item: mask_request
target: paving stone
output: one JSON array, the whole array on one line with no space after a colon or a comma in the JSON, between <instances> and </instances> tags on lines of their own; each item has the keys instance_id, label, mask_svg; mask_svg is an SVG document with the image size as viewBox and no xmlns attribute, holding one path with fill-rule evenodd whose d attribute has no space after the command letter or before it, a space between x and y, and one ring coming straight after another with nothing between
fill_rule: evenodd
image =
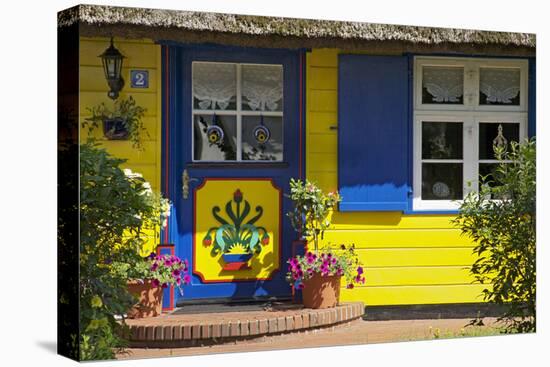
<instances>
[{"instance_id":1,"label":"paving stone","mask_svg":"<svg viewBox=\"0 0 550 367\"><path fill-rule=\"evenodd\" d=\"M146 329L146 333L145 340L154 340L154 330L155 326L147 326Z\"/></svg>"},{"instance_id":2,"label":"paving stone","mask_svg":"<svg viewBox=\"0 0 550 367\"><path fill-rule=\"evenodd\" d=\"M309 327L314 327L318 326L318 314L314 312L313 312L309 314Z\"/></svg>"},{"instance_id":3,"label":"paving stone","mask_svg":"<svg viewBox=\"0 0 550 367\"><path fill-rule=\"evenodd\" d=\"M201 338L204 339L209 339L212 337L211 326L212 325L206 324L202 324L201 327Z\"/></svg>"},{"instance_id":4,"label":"paving stone","mask_svg":"<svg viewBox=\"0 0 550 367\"><path fill-rule=\"evenodd\" d=\"M276 333L278 329L277 328L277 319L275 318L271 318L273 319L269 319L268 324L268 332L271 333Z\"/></svg>"},{"instance_id":5,"label":"paving stone","mask_svg":"<svg viewBox=\"0 0 550 367\"><path fill-rule=\"evenodd\" d=\"M259 320L259 334L264 334L268 333L269 329L268 322L268 320L264 319L263 320Z\"/></svg>"},{"instance_id":6,"label":"paving stone","mask_svg":"<svg viewBox=\"0 0 550 367\"><path fill-rule=\"evenodd\" d=\"M176 325L174 328L173 335L173 339L176 340L182 340L183 338L183 326L179 325Z\"/></svg>"},{"instance_id":7,"label":"paving stone","mask_svg":"<svg viewBox=\"0 0 550 367\"><path fill-rule=\"evenodd\" d=\"M228 322L223 322L221 326L221 337L229 337L230 333L229 325Z\"/></svg>"},{"instance_id":8,"label":"paving stone","mask_svg":"<svg viewBox=\"0 0 550 367\"><path fill-rule=\"evenodd\" d=\"M285 317L279 317L277 320L277 331L280 332L286 331L286 321Z\"/></svg>"},{"instance_id":9,"label":"paving stone","mask_svg":"<svg viewBox=\"0 0 550 367\"><path fill-rule=\"evenodd\" d=\"M235 337L240 336L240 322L238 321L232 321L230 324L230 335L231 337Z\"/></svg>"},{"instance_id":10,"label":"paving stone","mask_svg":"<svg viewBox=\"0 0 550 367\"><path fill-rule=\"evenodd\" d=\"M249 321L249 335L257 335L260 333L259 326L259 321L257 320L253 320Z\"/></svg>"},{"instance_id":11,"label":"paving stone","mask_svg":"<svg viewBox=\"0 0 550 367\"><path fill-rule=\"evenodd\" d=\"M292 316L287 316L286 319L286 329L287 331L291 331L294 330L294 317Z\"/></svg>"},{"instance_id":12,"label":"paving stone","mask_svg":"<svg viewBox=\"0 0 550 367\"><path fill-rule=\"evenodd\" d=\"M310 327L310 314L308 313L306 313L302 315L303 324L303 328L305 328L306 329Z\"/></svg>"},{"instance_id":13,"label":"paving stone","mask_svg":"<svg viewBox=\"0 0 550 367\"><path fill-rule=\"evenodd\" d=\"M212 338L220 338L222 334L221 329L221 325L218 323L214 323L216 324L212 324Z\"/></svg>"},{"instance_id":14,"label":"paving stone","mask_svg":"<svg viewBox=\"0 0 550 367\"><path fill-rule=\"evenodd\" d=\"M191 340L191 325L185 325L183 329L183 339L186 340Z\"/></svg>"},{"instance_id":15,"label":"paving stone","mask_svg":"<svg viewBox=\"0 0 550 367\"><path fill-rule=\"evenodd\" d=\"M249 336L250 334L249 325L249 321L247 320L243 321L241 321L240 328L240 335L243 336Z\"/></svg>"},{"instance_id":16,"label":"paving stone","mask_svg":"<svg viewBox=\"0 0 550 367\"><path fill-rule=\"evenodd\" d=\"M163 340L173 340L173 326L169 325L163 327Z\"/></svg>"},{"instance_id":17,"label":"paving stone","mask_svg":"<svg viewBox=\"0 0 550 367\"><path fill-rule=\"evenodd\" d=\"M303 322L302 315L294 315L294 328L297 330L299 330L303 328Z\"/></svg>"}]
</instances>

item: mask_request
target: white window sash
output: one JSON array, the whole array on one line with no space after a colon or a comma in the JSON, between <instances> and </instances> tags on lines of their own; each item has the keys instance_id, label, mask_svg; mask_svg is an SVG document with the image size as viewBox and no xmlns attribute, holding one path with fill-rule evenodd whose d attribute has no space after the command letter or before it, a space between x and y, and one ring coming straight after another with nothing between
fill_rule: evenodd
<instances>
[{"instance_id":1,"label":"white window sash","mask_svg":"<svg viewBox=\"0 0 550 367\"><path fill-rule=\"evenodd\" d=\"M249 65L276 66L283 66L279 64L259 64L241 63L221 62L199 61L195 61L192 63L232 64L236 66L236 110L208 109L196 109L194 105L193 75L191 85L191 128L191 154L193 162L212 163L219 163L236 162L245 164L257 162L268 163L272 163L283 162L285 158L283 148L283 154L280 160L242 160L242 116L249 116L281 117L282 123L282 143L284 148L284 131L285 127L284 118L284 89L283 92L283 109L279 111L242 110L242 65ZM193 132L194 126L194 120L196 115L215 115L222 116L236 116L236 160L230 161L220 161L198 160L194 158L194 149L195 141ZM284 67L283 69L283 90L284 88Z\"/></svg>"}]
</instances>

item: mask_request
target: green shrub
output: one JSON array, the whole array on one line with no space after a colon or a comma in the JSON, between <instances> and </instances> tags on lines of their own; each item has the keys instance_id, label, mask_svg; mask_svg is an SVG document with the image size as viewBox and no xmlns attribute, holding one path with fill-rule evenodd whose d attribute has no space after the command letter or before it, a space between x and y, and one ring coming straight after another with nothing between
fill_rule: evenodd
<instances>
[{"instance_id":1,"label":"green shrub","mask_svg":"<svg viewBox=\"0 0 550 367\"><path fill-rule=\"evenodd\" d=\"M506 305L507 311L500 317L500 321L505 321L507 332L526 332L535 331L536 325L536 192L536 144L534 138L521 144L512 142L509 153L503 148L495 147L495 153L500 162L491 176L481 177L480 194L471 193L466 198L454 223L461 227L462 233L471 236L476 242L474 252L478 257L470 270L477 282L489 285L483 290L484 300L493 303Z\"/></svg>"},{"instance_id":2,"label":"green shrub","mask_svg":"<svg viewBox=\"0 0 550 367\"><path fill-rule=\"evenodd\" d=\"M110 263L121 262L132 265L143 261L139 253L146 240L144 230L147 225L160 224L159 208L160 204L151 193L150 187L141 175L122 170L119 166L124 160L113 158L105 150L89 142L80 147L80 272L79 280L80 314L80 358L84 360L109 359L114 357L113 348L124 346L124 340L120 337L124 330L114 317L123 315L135 301L127 290L127 276L123 273L110 271Z\"/></svg>"}]
</instances>

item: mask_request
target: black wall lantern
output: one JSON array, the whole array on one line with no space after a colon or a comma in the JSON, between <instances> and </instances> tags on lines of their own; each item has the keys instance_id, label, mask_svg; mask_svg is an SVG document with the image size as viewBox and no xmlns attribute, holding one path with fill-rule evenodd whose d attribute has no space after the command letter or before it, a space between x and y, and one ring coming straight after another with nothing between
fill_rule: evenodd
<instances>
[{"instance_id":1,"label":"black wall lantern","mask_svg":"<svg viewBox=\"0 0 550 367\"><path fill-rule=\"evenodd\" d=\"M121 76L123 56L118 49L115 48L113 44L113 39L111 36L110 46L98 57L101 57L105 75L107 81L110 88L108 95L113 100L117 98L124 85L124 80Z\"/></svg>"}]
</instances>

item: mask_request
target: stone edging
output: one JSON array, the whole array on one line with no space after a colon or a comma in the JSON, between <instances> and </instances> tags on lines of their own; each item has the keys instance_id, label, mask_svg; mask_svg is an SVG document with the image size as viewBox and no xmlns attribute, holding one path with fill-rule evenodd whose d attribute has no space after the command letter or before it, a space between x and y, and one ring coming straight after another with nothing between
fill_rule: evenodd
<instances>
[{"instance_id":1,"label":"stone edging","mask_svg":"<svg viewBox=\"0 0 550 367\"><path fill-rule=\"evenodd\" d=\"M331 309L317 309L301 310L296 314L283 317L269 317L268 311L265 319L253 320L223 320L218 322L189 324L180 325L176 323L169 325L130 325L129 339L132 346L139 347L172 347L176 345L193 345L199 342L224 342L220 339L234 340L239 339L248 339L268 335L280 334L303 331L346 323L362 317L364 313L364 305L361 301L343 304Z\"/></svg>"}]
</instances>

